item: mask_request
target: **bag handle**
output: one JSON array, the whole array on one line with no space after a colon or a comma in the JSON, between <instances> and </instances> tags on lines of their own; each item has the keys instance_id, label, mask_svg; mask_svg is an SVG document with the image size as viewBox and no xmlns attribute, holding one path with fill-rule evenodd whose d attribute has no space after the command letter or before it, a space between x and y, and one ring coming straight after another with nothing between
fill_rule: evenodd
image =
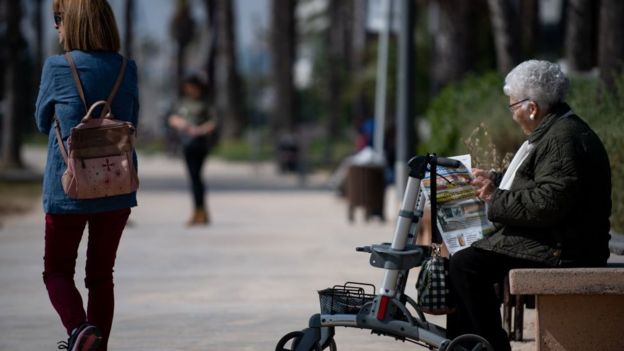
<instances>
[{"instance_id":1,"label":"bag handle","mask_svg":"<svg viewBox=\"0 0 624 351\"><path fill-rule=\"evenodd\" d=\"M96 108L101 105L104 105L102 111L110 111L110 106L108 102L104 100L100 100L91 105L91 106L84 117L82 118L81 123L85 123L91 120L92 118L92 114L95 109ZM105 115L100 117L103 118L112 118L112 116L109 112Z\"/></svg>"},{"instance_id":2,"label":"bag handle","mask_svg":"<svg viewBox=\"0 0 624 351\"><path fill-rule=\"evenodd\" d=\"M61 133L60 122L55 114L54 119L54 124L56 137L61 153L66 164L68 163L68 154L64 143L62 139ZM87 112L87 114L82 118L81 123L85 123L91 120L93 111L99 106L103 104L105 105L104 110L109 106L107 101L103 100L99 101L95 102ZM109 113L102 118L113 118Z\"/></svg>"}]
</instances>

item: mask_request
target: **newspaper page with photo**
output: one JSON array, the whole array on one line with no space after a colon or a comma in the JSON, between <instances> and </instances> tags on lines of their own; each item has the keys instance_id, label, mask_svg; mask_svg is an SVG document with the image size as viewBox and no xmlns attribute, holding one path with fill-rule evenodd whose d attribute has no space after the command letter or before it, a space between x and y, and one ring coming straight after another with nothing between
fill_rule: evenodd
<instances>
[{"instance_id":1,"label":"newspaper page with photo","mask_svg":"<svg viewBox=\"0 0 624 351\"><path fill-rule=\"evenodd\" d=\"M450 157L461 162L463 166L456 169L446 168L441 166L437 166L437 222L437 227L448 250L451 255L469 246L474 242L494 232L496 227L487 219L486 204L476 196L476 188L470 184L473 178L471 172L471 158L469 154L460 156ZM427 200L430 196L430 174L428 171L422 183Z\"/></svg>"}]
</instances>

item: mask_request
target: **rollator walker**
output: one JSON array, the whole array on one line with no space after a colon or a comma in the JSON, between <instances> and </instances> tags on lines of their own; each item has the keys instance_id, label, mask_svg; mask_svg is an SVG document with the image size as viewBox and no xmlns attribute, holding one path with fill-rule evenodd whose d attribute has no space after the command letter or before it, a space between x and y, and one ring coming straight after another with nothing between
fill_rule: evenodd
<instances>
[{"instance_id":1,"label":"rollator walker","mask_svg":"<svg viewBox=\"0 0 624 351\"><path fill-rule=\"evenodd\" d=\"M415 245L426 201L420 181L425 177L426 172L430 172L431 180L437 180L437 165L448 168L457 168L462 165L459 161L430 154L425 156L416 156L409 161L409 176L397 221L392 243L375 244L370 246L357 247L355 251L370 253L370 264L374 267L383 269L385 273L379 291L371 284L348 282L344 284L319 291L321 312L310 316L308 328L286 334L277 342L276 351L304 351L337 350L334 339L335 327L342 327L366 329L376 334L393 337L398 340L411 342L433 350L447 351L470 350L484 350L493 351L492 346L481 336L470 334L461 335L451 340L447 338L445 329L427 321L417 302L404 293L410 269L421 265L432 253L431 246ZM433 217L436 213L436 182L431 181L431 211ZM436 233L436 221L432 220L432 233ZM408 310L410 306L415 312L415 316Z\"/></svg>"}]
</instances>

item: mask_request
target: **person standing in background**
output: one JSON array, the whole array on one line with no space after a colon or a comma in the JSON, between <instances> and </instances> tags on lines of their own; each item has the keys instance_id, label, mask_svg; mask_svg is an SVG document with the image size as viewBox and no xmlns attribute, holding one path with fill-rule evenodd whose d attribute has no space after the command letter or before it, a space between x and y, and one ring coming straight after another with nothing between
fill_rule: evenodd
<instances>
[{"instance_id":1,"label":"person standing in background","mask_svg":"<svg viewBox=\"0 0 624 351\"><path fill-rule=\"evenodd\" d=\"M187 223L189 226L209 224L211 219L209 213L206 200L207 187L202 178L202 169L214 142L218 124L215 117L208 109L206 87L202 80L196 75L191 75L184 80L183 87L183 95L168 120L168 125L178 132L190 181L193 200L194 211Z\"/></svg>"}]
</instances>

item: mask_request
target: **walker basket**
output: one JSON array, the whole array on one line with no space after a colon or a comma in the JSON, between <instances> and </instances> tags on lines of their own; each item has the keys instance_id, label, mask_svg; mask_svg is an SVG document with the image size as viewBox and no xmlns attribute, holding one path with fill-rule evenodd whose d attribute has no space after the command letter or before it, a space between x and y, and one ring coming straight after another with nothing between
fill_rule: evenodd
<instances>
[{"instance_id":1,"label":"walker basket","mask_svg":"<svg viewBox=\"0 0 624 351\"><path fill-rule=\"evenodd\" d=\"M348 282L343 285L336 285L332 288L328 288L323 290L318 291L319 295L321 314L357 314L365 303L373 300L375 291L375 286L371 284L351 282ZM373 293L367 293L365 288L372 288Z\"/></svg>"}]
</instances>

